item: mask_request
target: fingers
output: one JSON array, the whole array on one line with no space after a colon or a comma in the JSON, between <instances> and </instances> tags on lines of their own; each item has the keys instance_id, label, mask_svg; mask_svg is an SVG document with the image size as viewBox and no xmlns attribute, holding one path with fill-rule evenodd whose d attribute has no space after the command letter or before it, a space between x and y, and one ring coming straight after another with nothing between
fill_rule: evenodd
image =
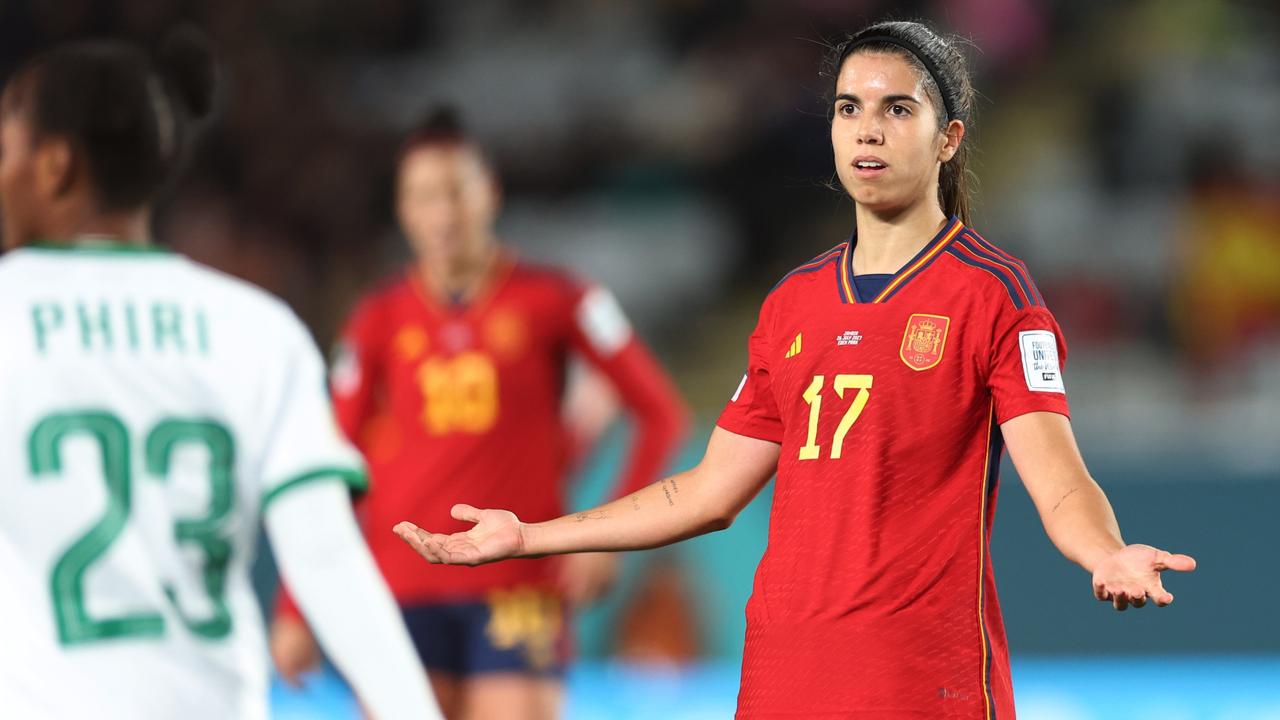
<instances>
[{"instance_id":1,"label":"fingers","mask_svg":"<svg viewBox=\"0 0 1280 720\"><path fill-rule=\"evenodd\" d=\"M1163 607L1167 606L1173 602L1174 596L1163 588L1162 584L1158 579L1147 589L1147 593L1152 599L1158 607Z\"/></svg>"},{"instance_id":2,"label":"fingers","mask_svg":"<svg viewBox=\"0 0 1280 720\"><path fill-rule=\"evenodd\" d=\"M432 554L420 534L424 532L411 523L407 522L401 522L394 526L393 531L398 536L419 554L425 558L434 562Z\"/></svg>"},{"instance_id":3,"label":"fingers","mask_svg":"<svg viewBox=\"0 0 1280 720\"><path fill-rule=\"evenodd\" d=\"M416 550L421 543L419 533L423 531L415 525L407 521L403 521L393 526L393 532Z\"/></svg>"},{"instance_id":4,"label":"fingers","mask_svg":"<svg viewBox=\"0 0 1280 720\"><path fill-rule=\"evenodd\" d=\"M1197 562L1193 557L1183 554L1174 554L1159 550L1154 559L1155 566L1157 571L1170 570L1182 572L1187 572L1194 571L1197 566Z\"/></svg>"},{"instance_id":5,"label":"fingers","mask_svg":"<svg viewBox=\"0 0 1280 720\"><path fill-rule=\"evenodd\" d=\"M1107 601L1111 599L1111 593L1106 590L1105 584L1097 582L1093 582L1093 590L1095 598L1100 601Z\"/></svg>"},{"instance_id":6,"label":"fingers","mask_svg":"<svg viewBox=\"0 0 1280 720\"><path fill-rule=\"evenodd\" d=\"M451 515L454 519L474 523L478 523L480 519L481 510L466 504L455 504L451 510Z\"/></svg>"},{"instance_id":7,"label":"fingers","mask_svg":"<svg viewBox=\"0 0 1280 720\"><path fill-rule=\"evenodd\" d=\"M1110 589L1104 585L1094 584L1094 597L1100 601L1110 602L1116 611L1123 611L1131 607L1140 609L1146 605L1149 598L1162 608L1172 602L1173 596L1169 593L1158 583L1147 589L1137 587L1119 588Z\"/></svg>"},{"instance_id":8,"label":"fingers","mask_svg":"<svg viewBox=\"0 0 1280 720\"><path fill-rule=\"evenodd\" d=\"M1111 593L1109 598L1115 610L1120 611L1124 611L1129 607L1140 608L1144 607L1147 601L1147 596L1145 592L1140 589L1129 589L1127 590Z\"/></svg>"},{"instance_id":9,"label":"fingers","mask_svg":"<svg viewBox=\"0 0 1280 720\"><path fill-rule=\"evenodd\" d=\"M1158 584L1145 591L1137 590L1119 591L1115 592L1105 591L1099 600L1110 601L1116 611L1123 611L1129 607L1140 608L1144 607L1149 599L1159 607L1165 607L1173 602L1174 596Z\"/></svg>"},{"instance_id":10,"label":"fingers","mask_svg":"<svg viewBox=\"0 0 1280 720\"><path fill-rule=\"evenodd\" d=\"M393 528L394 532L422 557L433 563L438 564L446 561L439 552L441 542L433 539L433 534L427 532L408 522L401 522Z\"/></svg>"},{"instance_id":11,"label":"fingers","mask_svg":"<svg viewBox=\"0 0 1280 720\"><path fill-rule=\"evenodd\" d=\"M393 531L423 558L434 564L473 565L477 564L476 560L464 552L454 552L446 547L451 536L435 533L430 533L408 522L402 522L393 527Z\"/></svg>"}]
</instances>

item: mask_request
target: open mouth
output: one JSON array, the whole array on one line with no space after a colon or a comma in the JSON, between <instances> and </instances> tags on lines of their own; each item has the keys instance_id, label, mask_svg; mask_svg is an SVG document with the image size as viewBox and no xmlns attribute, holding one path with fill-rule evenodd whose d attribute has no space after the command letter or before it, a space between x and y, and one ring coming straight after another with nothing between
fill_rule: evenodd
<instances>
[{"instance_id":1,"label":"open mouth","mask_svg":"<svg viewBox=\"0 0 1280 720\"><path fill-rule=\"evenodd\" d=\"M853 165L856 176L867 178L876 177L884 173L887 169L888 165L878 158L866 157L859 157L854 160Z\"/></svg>"}]
</instances>

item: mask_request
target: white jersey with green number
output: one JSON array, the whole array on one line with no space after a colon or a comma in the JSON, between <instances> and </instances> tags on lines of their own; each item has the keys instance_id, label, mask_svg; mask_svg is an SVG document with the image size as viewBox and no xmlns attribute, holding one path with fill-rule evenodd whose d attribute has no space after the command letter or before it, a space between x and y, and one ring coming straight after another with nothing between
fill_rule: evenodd
<instances>
[{"instance_id":1,"label":"white jersey with green number","mask_svg":"<svg viewBox=\"0 0 1280 720\"><path fill-rule=\"evenodd\" d=\"M0 718L265 718L268 659L260 613L249 579L261 509L292 486L321 478L363 482L359 457L340 436L328 405L322 360L302 324L281 301L251 286L164 251L84 244L72 248L30 247L0 256Z\"/></svg>"}]
</instances>

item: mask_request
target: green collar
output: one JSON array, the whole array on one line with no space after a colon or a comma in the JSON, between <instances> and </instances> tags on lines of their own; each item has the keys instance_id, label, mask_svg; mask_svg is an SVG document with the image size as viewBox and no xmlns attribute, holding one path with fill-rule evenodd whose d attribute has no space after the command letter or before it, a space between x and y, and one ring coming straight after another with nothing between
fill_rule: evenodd
<instances>
[{"instance_id":1,"label":"green collar","mask_svg":"<svg viewBox=\"0 0 1280 720\"><path fill-rule=\"evenodd\" d=\"M109 236L87 235L65 242L45 240L34 241L21 247L44 251L86 253L135 256L142 255L152 255L169 256L175 254L170 249L150 244L140 244Z\"/></svg>"}]
</instances>

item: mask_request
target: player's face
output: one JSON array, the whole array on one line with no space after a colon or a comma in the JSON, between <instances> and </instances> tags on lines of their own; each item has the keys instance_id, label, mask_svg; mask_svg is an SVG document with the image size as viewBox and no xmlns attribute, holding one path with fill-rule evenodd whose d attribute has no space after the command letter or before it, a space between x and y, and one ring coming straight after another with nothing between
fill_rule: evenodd
<instances>
[{"instance_id":1,"label":"player's face","mask_svg":"<svg viewBox=\"0 0 1280 720\"><path fill-rule=\"evenodd\" d=\"M864 52L854 54L845 60L836 82L831 137L837 172L843 186L856 203L877 213L892 214L936 197L940 164L953 156L963 135L963 124L953 119L946 134L938 126L939 111L930 102L920 73L903 58L893 53Z\"/></svg>"},{"instance_id":2,"label":"player's face","mask_svg":"<svg viewBox=\"0 0 1280 720\"><path fill-rule=\"evenodd\" d=\"M474 149L464 145L425 146L410 152L402 161L399 173L397 207L400 223L416 255L428 262L456 266L481 257L493 240L493 225L499 204L496 183L484 161Z\"/></svg>"}]
</instances>

